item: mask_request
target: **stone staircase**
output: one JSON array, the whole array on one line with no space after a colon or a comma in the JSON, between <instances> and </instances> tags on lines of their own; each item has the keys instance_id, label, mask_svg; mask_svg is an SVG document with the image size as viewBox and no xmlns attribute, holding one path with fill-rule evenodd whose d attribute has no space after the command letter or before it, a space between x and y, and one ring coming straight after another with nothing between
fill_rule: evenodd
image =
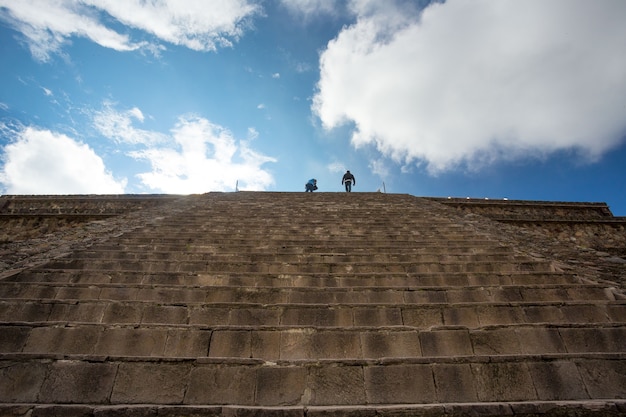
<instances>
[{"instance_id":1,"label":"stone staircase","mask_svg":"<svg viewBox=\"0 0 626 417\"><path fill-rule=\"evenodd\" d=\"M185 196L171 212L165 204L144 226L39 266L8 273L0 282L0 415L21 416L252 416L588 416L626 415L626 298L614 288L559 269L549 259L539 259L501 242L497 236L477 232L436 202L405 195L370 193L238 193Z\"/></svg>"}]
</instances>

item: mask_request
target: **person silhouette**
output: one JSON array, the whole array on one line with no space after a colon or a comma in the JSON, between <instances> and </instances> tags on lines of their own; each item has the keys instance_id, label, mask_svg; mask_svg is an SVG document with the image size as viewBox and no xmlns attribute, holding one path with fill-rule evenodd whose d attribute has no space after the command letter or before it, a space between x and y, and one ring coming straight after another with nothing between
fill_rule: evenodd
<instances>
[{"instance_id":1,"label":"person silhouette","mask_svg":"<svg viewBox=\"0 0 626 417\"><path fill-rule=\"evenodd\" d=\"M351 192L352 185L356 185L355 177L351 174L349 170L347 170L342 179L342 185L345 185L345 188L346 192Z\"/></svg>"},{"instance_id":2,"label":"person silhouette","mask_svg":"<svg viewBox=\"0 0 626 417\"><path fill-rule=\"evenodd\" d=\"M305 192L313 192L313 191L318 189L317 184L317 180L315 179L310 179L305 185Z\"/></svg>"}]
</instances>

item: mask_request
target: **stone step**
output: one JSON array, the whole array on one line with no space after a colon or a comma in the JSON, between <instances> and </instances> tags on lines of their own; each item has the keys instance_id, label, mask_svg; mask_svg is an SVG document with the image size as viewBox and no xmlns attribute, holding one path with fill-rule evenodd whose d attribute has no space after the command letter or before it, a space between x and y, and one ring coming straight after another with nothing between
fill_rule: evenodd
<instances>
[{"instance_id":1,"label":"stone step","mask_svg":"<svg viewBox=\"0 0 626 417\"><path fill-rule=\"evenodd\" d=\"M155 240L151 243L139 243L128 240L116 239L116 244L102 244L92 247L92 251L118 251L169 252L231 254L353 254L359 255L377 253L381 254L426 255L439 255L443 254L458 255L483 254L498 255L514 254L513 248L505 246L495 246L492 242L481 244L460 241L458 245L452 245L447 241L440 245L432 243L423 245L409 244L405 241L398 242L394 245L389 245L389 242L372 242L368 244L364 242L350 246L329 245L312 242L299 245L292 244L271 246L265 242L261 244L243 240L236 244L232 241L220 243L201 243L196 240L190 242L168 239L161 241Z\"/></svg>"},{"instance_id":2,"label":"stone step","mask_svg":"<svg viewBox=\"0 0 626 417\"><path fill-rule=\"evenodd\" d=\"M312 273L330 274L363 273L455 273L463 272L474 273L511 273L524 271L543 272L550 272L554 270L552 263L529 260L514 262L493 262L485 261L465 262L455 261L441 262L437 261L425 262L414 261L408 262L334 262L330 261L311 263L268 261L262 262L222 260L214 262L210 261L144 260L127 260L123 261L94 259L74 259L63 258L50 261L45 267L51 269L75 269L79 270L94 269L113 271L177 272L202 273L244 273L248 272L281 274Z\"/></svg>"},{"instance_id":3,"label":"stone step","mask_svg":"<svg viewBox=\"0 0 626 417\"><path fill-rule=\"evenodd\" d=\"M410 288L415 286L424 287L474 286L525 285L571 285L579 282L570 274L559 272L538 272L528 271L508 273L431 273L427 274L405 273L379 273L321 274L300 272L292 274L283 273L279 274L248 273L200 274L196 273L125 271L107 271L84 268L80 270L48 269L44 266L39 268L32 268L4 278L4 282L28 282L90 284L108 284L179 285L200 286L281 287L339 288L360 287L393 287Z\"/></svg>"},{"instance_id":4,"label":"stone step","mask_svg":"<svg viewBox=\"0 0 626 417\"><path fill-rule=\"evenodd\" d=\"M0 305L0 321L37 322L128 324L156 324L176 325L185 324L216 326L224 325L233 326L322 326L339 327L362 326L409 326L423 329L435 326L464 326L470 328L501 325L547 323L561 324L600 323L621 322L626 312L626 300L603 301L477 303L440 303L399 305L395 304L280 304L236 303L214 303L194 302L160 303L135 301L77 300L46 300L36 301L14 300L1 300Z\"/></svg>"},{"instance_id":5,"label":"stone step","mask_svg":"<svg viewBox=\"0 0 626 417\"><path fill-rule=\"evenodd\" d=\"M108 405L98 404L53 404L49 403L31 404L0 404L0 415L19 417L44 416L48 415L63 416L114 416L125 415L137 417L171 416L182 417L196 417L200 416L225 417L252 415L262 417L326 417L331 415L356 417L385 416L400 416L423 417L441 416L452 417L483 416L493 417L518 415L538 417L602 417L612 416L619 417L626 415L626 400L615 399L597 400L564 400L510 401L495 401L485 402L473 401L469 403L394 404L319 406L311 405L289 406L246 406L229 404L217 405L123 404Z\"/></svg>"},{"instance_id":6,"label":"stone step","mask_svg":"<svg viewBox=\"0 0 626 417\"><path fill-rule=\"evenodd\" d=\"M420 358L400 362L396 360L288 361L273 362L251 359L224 360L191 358L166 360L149 358L126 361L116 358L88 357L82 358L30 357L26 355L0 355L0 402L7 404L55 404L116 405L142 404L187 405L253 407L320 406L404 405L409 404L462 404L482 402L526 402L626 398L626 354L590 354L570 357L545 355L529 356L522 360L517 356L481 356L460 360L456 358Z\"/></svg>"},{"instance_id":7,"label":"stone step","mask_svg":"<svg viewBox=\"0 0 626 417\"><path fill-rule=\"evenodd\" d=\"M128 246L151 245L190 245L188 246L219 245L235 248L253 246L270 246L279 249L283 247L293 247L358 248L392 247L400 249L409 246L408 250L415 248L441 247L450 248L491 248L499 246L494 241L463 237L435 239L427 237L421 238L410 238L406 236L401 236L390 239L378 237L356 236L343 236L339 237L326 235L312 236L305 234L293 234L286 236L267 235L265 231L237 236L226 233L218 235L212 233L188 235L175 235L171 233L166 235L154 234L136 235L126 235L114 241L119 244Z\"/></svg>"},{"instance_id":8,"label":"stone step","mask_svg":"<svg viewBox=\"0 0 626 417\"><path fill-rule=\"evenodd\" d=\"M198 218L185 222L164 219L150 229L138 229L131 236L144 237L149 235L186 237L190 236L203 238L203 234L222 236L233 233L234 237L244 237L260 230L264 231L271 239L297 237L309 234L315 239L322 237L361 238L365 237L386 238L421 239L429 237L439 240L458 237L476 237L475 233L462 226L441 222L411 222L393 223L389 221L375 223L371 222L344 224L335 224L326 220L316 223L309 223L305 226L294 224L293 220L275 221L270 224L260 221L250 221L234 224L225 218L222 223L212 215L208 215L212 219Z\"/></svg>"},{"instance_id":9,"label":"stone step","mask_svg":"<svg viewBox=\"0 0 626 417\"><path fill-rule=\"evenodd\" d=\"M139 250L131 247L125 250L105 251L100 249L77 252L65 258L84 261L93 260L111 260L122 263L128 261L162 261L207 262L241 262L270 263L277 262L314 264L327 263L407 263L411 262L420 263L468 263L479 262L502 263L509 262L514 263L529 262L529 257L511 254L397 254L372 252L360 254L348 253L306 253L300 254L280 253L250 253L246 254L236 253L207 253L176 251L163 252Z\"/></svg>"},{"instance_id":10,"label":"stone step","mask_svg":"<svg viewBox=\"0 0 626 417\"><path fill-rule=\"evenodd\" d=\"M163 302L192 302L225 303L242 301L267 304L344 304L375 304L379 303L414 304L443 303L534 301L616 300L613 292L604 285L580 284L520 286L507 285L454 287L421 287L416 285L404 288L392 287L350 287L346 288L274 287L206 286L173 285L155 284L148 285L132 284L121 285L117 284L64 284L29 282L0 282L0 299L9 300L19 299L30 300L103 300L124 301L129 300Z\"/></svg>"},{"instance_id":11,"label":"stone step","mask_svg":"<svg viewBox=\"0 0 626 417\"><path fill-rule=\"evenodd\" d=\"M310 360L418 358L452 357L457 358L488 355L570 355L590 353L626 353L626 322L600 326L530 326L524 325L471 329L456 327L442 327L429 330L406 327L364 327L342 328L304 327L274 327L270 326L242 327L191 325L184 326L144 325L140 326L71 324L73 325L49 325L45 323L0 323L0 354L23 353L34 355L90 355L124 357L192 358L251 358L269 361L290 360Z\"/></svg>"},{"instance_id":12,"label":"stone step","mask_svg":"<svg viewBox=\"0 0 626 417\"><path fill-rule=\"evenodd\" d=\"M322 193L251 193L241 192L181 197L162 209L150 209L144 225L43 265L5 273L0 284L0 415L102 417L114 415L155 416L205 415L294 417L349 416L536 416L582 417L606 411L626 414L626 301L606 285L588 284L597 273L572 264L560 266L539 255L518 256L522 247L502 245L497 225L482 217L464 216L437 203L405 195Z\"/></svg>"}]
</instances>

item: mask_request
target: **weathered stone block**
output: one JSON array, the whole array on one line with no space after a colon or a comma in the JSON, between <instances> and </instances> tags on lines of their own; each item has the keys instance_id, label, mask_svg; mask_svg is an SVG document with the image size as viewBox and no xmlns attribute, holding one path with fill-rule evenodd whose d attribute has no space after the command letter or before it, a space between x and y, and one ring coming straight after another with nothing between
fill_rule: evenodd
<instances>
[{"instance_id":1,"label":"weathered stone block","mask_svg":"<svg viewBox=\"0 0 626 417\"><path fill-rule=\"evenodd\" d=\"M38 395L49 368L49 362L32 361L28 362L4 361L0 361L0 402L4 403L9 402L36 403L38 399Z\"/></svg>"},{"instance_id":2,"label":"weathered stone block","mask_svg":"<svg viewBox=\"0 0 626 417\"><path fill-rule=\"evenodd\" d=\"M626 328L566 328L558 330L566 347L568 353L601 352L622 352L626 351Z\"/></svg>"},{"instance_id":3,"label":"weathered stone block","mask_svg":"<svg viewBox=\"0 0 626 417\"><path fill-rule=\"evenodd\" d=\"M441 403L453 403L460 402L465 403L478 401L474 378L472 372L470 365L461 363L455 364L437 363L432 365L436 390L437 401Z\"/></svg>"},{"instance_id":4,"label":"weathered stone block","mask_svg":"<svg viewBox=\"0 0 626 417\"><path fill-rule=\"evenodd\" d=\"M567 300L569 299L568 293L566 289L562 288L523 288L522 293L524 301L531 302L545 302Z\"/></svg>"},{"instance_id":5,"label":"weathered stone block","mask_svg":"<svg viewBox=\"0 0 626 417\"><path fill-rule=\"evenodd\" d=\"M622 303L611 303L606 306L607 311L610 321L615 322L626 322L626 304Z\"/></svg>"},{"instance_id":6,"label":"weathered stone block","mask_svg":"<svg viewBox=\"0 0 626 417\"><path fill-rule=\"evenodd\" d=\"M448 356L471 355L473 352L468 330L462 329L454 330L444 330L424 331L419 333L419 337L421 345L422 354L425 356Z\"/></svg>"},{"instance_id":7,"label":"weathered stone block","mask_svg":"<svg viewBox=\"0 0 626 417\"><path fill-rule=\"evenodd\" d=\"M607 316L606 309L603 305L577 304L579 305L562 305L560 308L566 321L570 323L605 323L609 321Z\"/></svg>"},{"instance_id":8,"label":"weathered stone block","mask_svg":"<svg viewBox=\"0 0 626 417\"><path fill-rule=\"evenodd\" d=\"M515 305L490 305L486 306L480 306L476 307L479 322L481 326L485 326L507 324L515 324L526 323L526 318L522 307Z\"/></svg>"},{"instance_id":9,"label":"weathered stone block","mask_svg":"<svg viewBox=\"0 0 626 417\"><path fill-rule=\"evenodd\" d=\"M483 302L491 301L491 297L490 292L484 289L466 288L460 288L458 289L451 289L446 291L447 299L448 302L453 304L458 303Z\"/></svg>"},{"instance_id":10,"label":"weathered stone block","mask_svg":"<svg viewBox=\"0 0 626 417\"><path fill-rule=\"evenodd\" d=\"M354 325L359 326L388 326L401 325L403 316L401 308L391 307L358 307L354 309Z\"/></svg>"},{"instance_id":11,"label":"weathered stone block","mask_svg":"<svg viewBox=\"0 0 626 417\"><path fill-rule=\"evenodd\" d=\"M307 369L302 367L285 367L265 366L258 369L256 389L256 404L262 406L275 406L296 405L301 404L303 395L306 387L307 373Z\"/></svg>"},{"instance_id":12,"label":"weathered stone block","mask_svg":"<svg viewBox=\"0 0 626 417\"><path fill-rule=\"evenodd\" d=\"M167 329L127 328L109 328L104 330L95 350L95 354L106 355L133 356L161 356L163 355L167 338Z\"/></svg>"},{"instance_id":13,"label":"weathered stone block","mask_svg":"<svg viewBox=\"0 0 626 417\"><path fill-rule=\"evenodd\" d=\"M115 384L112 391L111 398L112 403L178 404L183 402L191 368L190 363L180 362L171 363L163 362L148 363L138 362L120 363Z\"/></svg>"},{"instance_id":14,"label":"weathered stone block","mask_svg":"<svg viewBox=\"0 0 626 417\"><path fill-rule=\"evenodd\" d=\"M99 299L100 295L100 288L95 286L91 286L89 287L60 287L56 293L56 296L42 297L43 298L55 298L60 300L65 299L80 300L95 300Z\"/></svg>"},{"instance_id":15,"label":"weathered stone block","mask_svg":"<svg viewBox=\"0 0 626 417\"><path fill-rule=\"evenodd\" d=\"M230 310L228 308L210 307L203 306L201 307L194 307L190 309L189 323L196 325L205 325L209 326L224 325L229 325Z\"/></svg>"},{"instance_id":16,"label":"weathered stone block","mask_svg":"<svg viewBox=\"0 0 626 417\"><path fill-rule=\"evenodd\" d=\"M550 305L531 305L525 307L524 311L527 323L552 323L554 324L563 323L567 322L562 312L558 306Z\"/></svg>"},{"instance_id":17,"label":"weathered stone block","mask_svg":"<svg viewBox=\"0 0 626 417\"><path fill-rule=\"evenodd\" d=\"M322 331L310 329L299 329L297 330L286 330L281 332L281 343L280 358L289 360L308 359L332 359L355 358L361 358L360 338L358 332L340 331Z\"/></svg>"},{"instance_id":18,"label":"weathered stone block","mask_svg":"<svg viewBox=\"0 0 626 417\"><path fill-rule=\"evenodd\" d=\"M139 290L137 287L124 287L120 286L118 287L102 287L100 294L100 299L103 300L128 301L137 299L137 294Z\"/></svg>"},{"instance_id":19,"label":"weathered stone block","mask_svg":"<svg viewBox=\"0 0 626 417\"><path fill-rule=\"evenodd\" d=\"M184 404L204 404L208 405L221 404L236 404L246 406L254 405L254 397L256 389L257 367L249 366L239 366L215 365L205 364L207 365L196 366L192 368L190 376L188 389L185 396Z\"/></svg>"},{"instance_id":20,"label":"weathered stone block","mask_svg":"<svg viewBox=\"0 0 626 417\"><path fill-rule=\"evenodd\" d=\"M436 394L433 376L433 372L430 365L421 364L407 365L367 366L364 371L365 373L365 384L367 396L367 402L371 404L398 404L421 403L430 403L436 401Z\"/></svg>"},{"instance_id":21,"label":"weathered stone block","mask_svg":"<svg viewBox=\"0 0 626 417\"><path fill-rule=\"evenodd\" d=\"M95 408L92 415L94 417L117 417L121 416L128 417L158 417L160 414L160 408L156 405L147 405L144 404L140 405L113 405L98 407ZM176 416L179 417L184 416L184 414L178 415Z\"/></svg>"},{"instance_id":22,"label":"weathered stone block","mask_svg":"<svg viewBox=\"0 0 626 417\"><path fill-rule=\"evenodd\" d=\"M136 323L140 323L143 311L143 305L134 303L108 303L101 322L109 324Z\"/></svg>"},{"instance_id":23,"label":"weathered stone block","mask_svg":"<svg viewBox=\"0 0 626 417\"><path fill-rule=\"evenodd\" d=\"M234 325L250 326L259 325L276 325L280 324L281 309L275 308L233 308L230 312L229 324Z\"/></svg>"},{"instance_id":24,"label":"weathered stone block","mask_svg":"<svg viewBox=\"0 0 626 417\"><path fill-rule=\"evenodd\" d=\"M404 325L415 327L421 329L426 329L444 324L444 320L442 308L438 307L431 307L421 308L403 308L401 317Z\"/></svg>"},{"instance_id":25,"label":"weathered stone block","mask_svg":"<svg viewBox=\"0 0 626 417\"><path fill-rule=\"evenodd\" d=\"M366 399L363 369L361 365L339 365L337 366L327 366L313 367L309 368L309 374L307 382L307 388L303 397L303 403L310 405L352 405L365 403Z\"/></svg>"},{"instance_id":26,"label":"weathered stone block","mask_svg":"<svg viewBox=\"0 0 626 417\"><path fill-rule=\"evenodd\" d=\"M479 401L523 401L536 400L537 396L529 370L524 362L495 362L493 363L472 363L471 366L475 381Z\"/></svg>"},{"instance_id":27,"label":"weathered stone block","mask_svg":"<svg viewBox=\"0 0 626 417\"><path fill-rule=\"evenodd\" d=\"M464 326L468 328L475 328L480 326L477 310L475 306L450 305L443 308L443 324L453 326Z\"/></svg>"},{"instance_id":28,"label":"weathered stone block","mask_svg":"<svg viewBox=\"0 0 626 417\"><path fill-rule=\"evenodd\" d=\"M90 403L101 404L109 401L117 369L117 364L111 363L93 363L81 361L64 360L52 363L49 368L49 372L41 388L38 400L44 403Z\"/></svg>"},{"instance_id":29,"label":"weathered stone block","mask_svg":"<svg viewBox=\"0 0 626 417\"><path fill-rule=\"evenodd\" d=\"M148 305L143 309L142 323L176 324L184 324L188 323L188 310L186 306L160 305Z\"/></svg>"},{"instance_id":30,"label":"weathered stone block","mask_svg":"<svg viewBox=\"0 0 626 417\"><path fill-rule=\"evenodd\" d=\"M528 364L529 370L536 389L539 400L571 400L575 399L579 400L588 398L588 396L578 370L575 364L571 362L559 361L545 361L543 362L534 362Z\"/></svg>"},{"instance_id":31,"label":"weathered stone block","mask_svg":"<svg viewBox=\"0 0 626 417\"><path fill-rule=\"evenodd\" d=\"M37 299L61 299L62 297L58 296L57 292L63 289L55 286L47 285L28 285L20 284L21 291L13 297L9 296L6 298L14 298ZM80 295L80 290L79 292L75 295ZM96 296L97 299L97 293Z\"/></svg>"},{"instance_id":32,"label":"weathered stone block","mask_svg":"<svg viewBox=\"0 0 626 417\"><path fill-rule=\"evenodd\" d=\"M509 403L477 403L475 404L445 404L445 416L457 416L461 417L470 416L478 416L501 417L513 416L515 415ZM529 417L534 416L532 413Z\"/></svg>"},{"instance_id":33,"label":"weathered stone block","mask_svg":"<svg viewBox=\"0 0 626 417\"><path fill-rule=\"evenodd\" d=\"M79 327L38 327L31 330L28 340L24 348L24 352L35 353L42 353L47 352L51 353L72 354L90 354L94 352L94 348L103 329L98 326L83 326Z\"/></svg>"},{"instance_id":34,"label":"weathered stone block","mask_svg":"<svg viewBox=\"0 0 626 417\"><path fill-rule=\"evenodd\" d=\"M250 358L252 354L251 349L251 331L245 330L214 330L210 339L209 356L212 357L229 357Z\"/></svg>"},{"instance_id":35,"label":"weathered stone block","mask_svg":"<svg viewBox=\"0 0 626 417\"><path fill-rule=\"evenodd\" d=\"M180 303L192 303L205 302L206 294L204 290L194 288L190 289L178 289L168 288L157 292L153 291L152 295L145 294L148 299L152 299L157 302ZM139 292L138 297L143 296Z\"/></svg>"},{"instance_id":36,"label":"weathered stone block","mask_svg":"<svg viewBox=\"0 0 626 417\"><path fill-rule=\"evenodd\" d=\"M159 406L155 407L157 412L156 415L159 417L227 417L227 411L217 406L213 407L209 406L200 406L196 407L192 406L179 406L174 405L170 406ZM116 417L120 415L128 415L124 413L120 413L110 416L112 417ZM99 414L93 417L100 417Z\"/></svg>"},{"instance_id":37,"label":"weathered stone block","mask_svg":"<svg viewBox=\"0 0 626 417\"><path fill-rule=\"evenodd\" d=\"M333 307L323 308L293 307L285 308L279 323L283 325L338 326L350 326L353 322L352 310L348 308L331 308Z\"/></svg>"},{"instance_id":38,"label":"weathered stone block","mask_svg":"<svg viewBox=\"0 0 626 417\"><path fill-rule=\"evenodd\" d=\"M366 332L361 335L361 341L364 358L389 358L412 357L420 357L422 354L418 331L381 331L370 331Z\"/></svg>"},{"instance_id":39,"label":"weathered stone block","mask_svg":"<svg viewBox=\"0 0 626 417\"><path fill-rule=\"evenodd\" d=\"M491 299L494 302L518 302L523 300L520 288L516 287L509 288L505 287L490 289Z\"/></svg>"},{"instance_id":40,"label":"weathered stone block","mask_svg":"<svg viewBox=\"0 0 626 417\"><path fill-rule=\"evenodd\" d=\"M500 329L478 330L473 330L470 332L471 344L472 344L474 353L478 355L519 354L522 349L514 328L502 328Z\"/></svg>"},{"instance_id":41,"label":"weathered stone block","mask_svg":"<svg viewBox=\"0 0 626 417\"><path fill-rule=\"evenodd\" d=\"M93 417L93 407L89 406L71 405L39 405L32 410L32 414L28 415L28 417L56 417L60 416L67 417Z\"/></svg>"},{"instance_id":42,"label":"weathered stone block","mask_svg":"<svg viewBox=\"0 0 626 417\"><path fill-rule=\"evenodd\" d=\"M593 398L603 398L626 399L626 363L623 359L607 360L586 360L580 359L574 361L578 368L589 395Z\"/></svg>"},{"instance_id":43,"label":"weathered stone block","mask_svg":"<svg viewBox=\"0 0 626 417\"><path fill-rule=\"evenodd\" d=\"M566 351L559 333L559 330L554 328L534 327L523 327L515 329L516 333L520 342L521 353L526 354L540 354L561 353L565 353Z\"/></svg>"},{"instance_id":44,"label":"weathered stone block","mask_svg":"<svg viewBox=\"0 0 626 417\"><path fill-rule=\"evenodd\" d=\"M0 353L13 353L21 351L27 340L31 327L21 326L0 326Z\"/></svg>"},{"instance_id":45,"label":"weathered stone block","mask_svg":"<svg viewBox=\"0 0 626 417\"><path fill-rule=\"evenodd\" d=\"M101 302L93 302L87 301L85 302L75 302L54 304L47 320L53 321L81 322L86 323L101 323L106 306L106 304Z\"/></svg>"},{"instance_id":46,"label":"weathered stone block","mask_svg":"<svg viewBox=\"0 0 626 417\"><path fill-rule=\"evenodd\" d=\"M164 355L167 357L204 357L208 356L209 348L209 341L211 337L211 331L207 330L175 329L171 329L167 331L167 342L166 340Z\"/></svg>"},{"instance_id":47,"label":"weathered stone block","mask_svg":"<svg viewBox=\"0 0 626 417\"><path fill-rule=\"evenodd\" d=\"M274 361L280 359L280 354L281 332L276 330L261 330L259 331L253 331L251 335L251 347L252 357L270 361Z\"/></svg>"},{"instance_id":48,"label":"weathered stone block","mask_svg":"<svg viewBox=\"0 0 626 417\"><path fill-rule=\"evenodd\" d=\"M412 304L441 303L444 303L448 301L449 292L442 290L422 290L404 291L404 302Z\"/></svg>"},{"instance_id":49,"label":"weathered stone block","mask_svg":"<svg viewBox=\"0 0 626 417\"><path fill-rule=\"evenodd\" d=\"M0 301L0 320L7 322L16 321L21 322L36 321L46 321L50 315L53 304L45 303L38 303L19 301Z\"/></svg>"}]
</instances>

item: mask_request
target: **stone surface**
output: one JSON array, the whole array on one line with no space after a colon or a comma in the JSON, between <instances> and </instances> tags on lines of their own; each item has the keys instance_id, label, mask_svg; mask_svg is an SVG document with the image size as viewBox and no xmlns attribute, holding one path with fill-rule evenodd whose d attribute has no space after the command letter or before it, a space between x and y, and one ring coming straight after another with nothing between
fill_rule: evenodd
<instances>
[{"instance_id":1,"label":"stone surface","mask_svg":"<svg viewBox=\"0 0 626 417\"><path fill-rule=\"evenodd\" d=\"M0 197L0 220L6 239L0 241L3 258L0 275L0 415L269 416L468 416L549 416L626 415L626 296L623 291L626 220L612 217L603 204L572 203L445 201L387 194L279 193L239 192L184 196Z\"/></svg>"}]
</instances>

